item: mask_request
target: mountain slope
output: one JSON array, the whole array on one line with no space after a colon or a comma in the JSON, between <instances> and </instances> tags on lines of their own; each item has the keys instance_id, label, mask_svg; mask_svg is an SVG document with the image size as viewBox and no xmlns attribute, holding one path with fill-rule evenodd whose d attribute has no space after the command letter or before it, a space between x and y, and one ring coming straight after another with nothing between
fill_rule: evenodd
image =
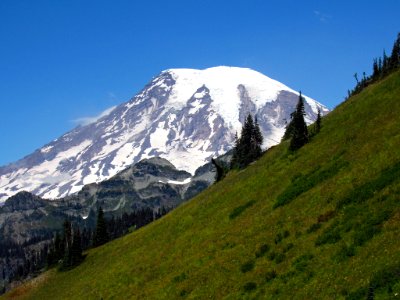
<instances>
[{"instance_id":1,"label":"mountain slope","mask_svg":"<svg viewBox=\"0 0 400 300\"><path fill-rule=\"evenodd\" d=\"M272 148L258 161L242 171L230 173L226 178L156 222L120 239L89 252L83 264L68 272L59 273L53 270L38 278L36 282L23 286L6 295L5 299L16 297L31 299L55 298L60 299L128 299L255 299L365 299L368 293L375 295L375 299L387 299L400 293L400 201L400 131L400 71L380 82L370 86L338 107L323 120L321 132L308 144L294 154L286 153L287 143Z\"/></svg>"},{"instance_id":2,"label":"mountain slope","mask_svg":"<svg viewBox=\"0 0 400 300\"><path fill-rule=\"evenodd\" d=\"M142 209L150 209L157 211L163 208L168 209L174 208L184 201L194 196L214 182L215 172L210 163L197 171L194 176L187 172L178 170L167 160L159 158L152 158L143 160L127 168L111 178L100 183L86 185L79 193L59 199L50 201L31 194L27 192L21 192L9 198L0 209L0 247L3 241L11 241L17 243L25 243L34 238L41 240L47 240L53 235L54 231L62 228L62 224L67 217L75 223L90 226L95 223L97 209L101 206L107 215L116 217ZM0 270L2 266L0 262Z\"/></svg>"},{"instance_id":3,"label":"mountain slope","mask_svg":"<svg viewBox=\"0 0 400 300\"><path fill-rule=\"evenodd\" d=\"M143 159L157 156L167 159L179 169L187 171L193 174L196 169L208 162L213 157L222 155L232 147L235 133L240 129L245 117L248 113L257 114L259 123L265 138L265 148L278 143L283 133L285 125L298 100L298 93L284 85L260 73L249 69L225 67L216 67L204 70L178 69L167 70L158 75L139 93L129 101L120 105L95 122L86 126L78 127L17 162L0 168L0 203L20 191L25 190L45 198L58 198L78 192L84 185L108 179L128 166ZM315 120L318 107L324 114L328 112L327 108L306 96L306 118L309 123Z\"/></svg>"}]
</instances>

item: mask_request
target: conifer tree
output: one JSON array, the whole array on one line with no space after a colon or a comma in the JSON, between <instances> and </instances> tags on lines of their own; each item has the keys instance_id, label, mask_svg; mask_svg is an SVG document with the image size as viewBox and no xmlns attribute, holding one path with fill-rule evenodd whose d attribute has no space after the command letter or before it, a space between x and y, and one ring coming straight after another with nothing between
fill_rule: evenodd
<instances>
[{"instance_id":1,"label":"conifer tree","mask_svg":"<svg viewBox=\"0 0 400 300\"><path fill-rule=\"evenodd\" d=\"M73 237L72 232L72 225L70 221L69 220L65 220L63 226L63 231L64 229L63 236L63 252L61 269L68 269L71 265L71 250Z\"/></svg>"},{"instance_id":2,"label":"conifer tree","mask_svg":"<svg viewBox=\"0 0 400 300\"><path fill-rule=\"evenodd\" d=\"M221 180L225 177L227 172L227 168L224 163L220 161L213 158L212 157L211 161L214 166L216 169L216 175L215 179L217 183L219 181Z\"/></svg>"},{"instance_id":3,"label":"conifer tree","mask_svg":"<svg viewBox=\"0 0 400 300\"><path fill-rule=\"evenodd\" d=\"M296 111L294 112L292 121L293 123L293 130L292 137L290 143L289 150L294 151L300 148L305 144L308 142L308 133L307 126L304 120L305 111L304 108L304 101L301 93L300 91L299 99L298 103L296 107Z\"/></svg>"},{"instance_id":4,"label":"conifer tree","mask_svg":"<svg viewBox=\"0 0 400 300\"><path fill-rule=\"evenodd\" d=\"M282 142L283 141L290 139L292 137L294 129L294 116L295 112L292 112L290 116L291 120L290 121L286 126L285 132L282 138Z\"/></svg>"},{"instance_id":5,"label":"conifer tree","mask_svg":"<svg viewBox=\"0 0 400 300\"><path fill-rule=\"evenodd\" d=\"M382 75L384 76L388 73L389 65L389 59L386 54L385 50L383 51L382 68Z\"/></svg>"},{"instance_id":6,"label":"conifer tree","mask_svg":"<svg viewBox=\"0 0 400 300\"><path fill-rule=\"evenodd\" d=\"M399 32L396 40L393 46L391 55L389 61L390 69L393 70L399 67L400 65L400 34Z\"/></svg>"},{"instance_id":7,"label":"conifer tree","mask_svg":"<svg viewBox=\"0 0 400 300\"><path fill-rule=\"evenodd\" d=\"M251 137L251 157L252 161L256 160L257 159L261 156L262 152L261 146L263 142L263 136L262 136L258 122L257 115L255 118L252 134Z\"/></svg>"},{"instance_id":8,"label":"conifer tree","mask_svg":"<svg viewBox=\"0 0 400 300\"><path fill-rule=\"evenodd\" d=\"M93 246L96 247L106 243L109 239L108 238L106 221L104 217L104 213L102 207L100 207L98 213L96 227L95 231L94 236Z\"/></svg>"},{"instance_id":9,"label":"conifer tree","mask_svg":"<svg viewBox=\"0 0 400 300\"><path fill-rule=\"evenodd\" d=\"M317 118L315 122L315 132L316 134L320 132L321 126L321 112L319 108L318 109Z\"/></svg>"},{"instance_id":10,"label":"conifer tree","mask_svg":"<svg viewBox=\"0 0 400 300\"><path fill-rule=\"evenodd\" d=\"M63 228L62 249L62 268L68 268L70 265L70 251L72 244L72 225L70 221L66 219L63 224Z\"/></svg>"},{"instance_id":11,"label":"conifer tree","mask_svg":"<svg viewBox=\"0 0 400 300\"><path fill-rule=\"evenodd\" d=\"M60 259L62 259L64 251L64 245L59 233L57 232L55 236L54 241L49 245L49 249L46 260L47 260L47 265L50 266L57 263Z\"/></svg>"},{"instance_id":12,"label":"conifer tree","mask_svg":"<svg viewBox=\"0 0 400 300\"><path fill-rule=\"evenodd\" d=\"M374 59L373 64L373 72L372 76L375 80L379 75L379 71L380 73L379 69L378 60L376 59Z\"/></svg>"},{"instance_id":13,"label":"conifer tree","mask_svg":"<svg viewBox=\"0 0 400 300\"><path fill-rule=\"evenodd\" d=\"M75 228L74 230L72 244L70 250L70 255L69 253L70 261L70 266L75 266L79 264L82 260L82 245L81 236L79 228Z\"/></svg>"},{"instance_id":14,"label":"conifer tree","mask_svg":"<svg viewBox=\"0 0 400 300\"><path fill-rule=\"evenodd\" d=\"M232 157L230 165L231 170L232 169L238 166L239 162L239 141L238 136L236 131L234 141L234 145Z\"/></svg>"},{"instance_id":15,"label":"conifer tree","mask_svg":"<svg viewBox=\"0 0 400 300\"><path fill-rule=\"evenodd\" d=\"M257 159L261 156L261 146L263 138L259 126L258 121L254 122L252 117L249 113L243 125L241 135L239 139L235 136L235 145L233 155L231 162L231 168L242 168L246 166Z\"/></svg>"}]
</instances>

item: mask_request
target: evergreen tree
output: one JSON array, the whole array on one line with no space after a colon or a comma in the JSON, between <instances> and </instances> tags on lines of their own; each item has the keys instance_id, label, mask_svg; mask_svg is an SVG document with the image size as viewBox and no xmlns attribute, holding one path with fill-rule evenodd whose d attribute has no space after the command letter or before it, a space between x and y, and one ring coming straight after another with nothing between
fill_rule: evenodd
<instances>
[{"instance_id":1,"label":"evergreen tree","mask_svg":"<svg viewBox=\"0 0 400 300\"><path fill-rule=\"evenodd\" d=\"M308 142L308 131L307 126L304 120L305 111L304 108L304 101L301 93L300 91L299 99L298 103L296 107L296 111L294 112L292 120L293 124L293 130L289 148L292 152L300 148L305 144Z\"/></svg>"},{"instance_id":2,"label":"evergreen tree","mask_svg":"<svg viewBox=\"0 0 400 300\"><path fill-rule=\"evenodd\" d=\"M61 269L67 270L68 269L77 265L83 260L82 251L82 245L81 236L79 228L74 228L73 231L71 227L71 237L70 246L64 249L64 254Z\"/></svg>"},{"instance_id":3,"label":"evergreen tree","mask_svg":"<svg viewBox=\"0 0 400 300\"><path fill-rule=\"evenodd\" d=\"M400 66L400 34L399 32L396 40L393 46L391 55L389 61L389 66L392 71Z\"/></svg>"},{"instance_id":4,"label":"evergreen tree","mask_svg":"<svg viewBox=\"0 0 400 300\"><path fill-rule=\"evenodd\" d=\"M219 181L221 180L225 177L228 170L227 169L227 168L223 162L212 158L211 161L214 166L216 169L216 175L215 179L217 183Z\"/></svg>"},{"instance_id":5,"label":"evergreen tree","mask_svg":"<svg viewBox=\"0 0 400 300\"><path fill-rule=\"evenodd\" d=\"M93 246L96 247L106 243L109 240L107 232L107 226L106 221L104 217L104 213L102 207L100 207L98 212L97 219L96 227L95 231L94 236Z\"/></svg>"},{"instance_id":6,"label":"evergreen tree","mask_svg":"<svg viewBox=\"0 0 400 300\"><path fill-rule=\"evenodd\" d=\"M375 79L379 77L379 72L380 72L379 68L378 61L377 59L374 59L373 66L373 73L372 77Z\"/></svg>"},{"instance_id":7,"label":"evergreen tree","mask_svg":"<svg viewBox=\"0 0 400 300\"><path fill-rule=\"evenodd\" d=\"M54 245L54 256L55 262L61 259L63 255L64 249L63 249L64 247L62 239L60 236L61 235L57 232L55 236Z\"/></svg>"},{"instance_id":8,"label":"evergreen tree","mask_svg":"<svg viewBox=\"0 0 400 300\"><path fill-rule=\"evenodd\" d=\"M262 152L261 146L263 142L263 137L260 130L257 117L255 117L255 120L251 136L251 152L250 157L251 155L251 160L253 161L257 159L261 156Z\"/></svg>"},{"instance_id":9,"label":"evergreen tree","mask_svg":"<svg viewBox=\"0 0 400 300\"><path fill-rule=\"evenodd\" d=\"M71 246L72 242L72 226L71 222L67 219L66 219L63 224L63 247L64 251L62 252L66 252Z\"/></svg>"},{"instance_id":10,"label":"evergreen tree","mask_svg":"<svg viewBox=\"0 0 400 300\"><path fill-rule=\"evenodd\" d=\"M63 231L64 229L63 236L63 255L61 269L68 269L71 265L71 250L73 238L72 231L72 225L70 221L69 220L65 220L63 226Z\"/></svg>"},{"instance_id":11,"label":"evergreen tree","mask_svg":"<svg viewBox=\"0 0 400 300\"><path fill-rule=\"evenodd\" d=\"M242 168L246 166L260 157L262 152L261 149L262 140L263 140L257 119L254 123L252 116L249 114L246 119L242 129L240 138L235 137L235 145L231 162L231 168Z\"/></svg>"},{"instance_id":12,"label":"evergreen tree","mask_svg":"<svg viewBox=\"0 0 400 300\"><path fill-rule=\"evenodd\" d=\"M295 112L292 112L290 116L291 120L290 121L286 126L285 132L282 138L282 142L283 141L290 139L292 137L294 130L294 116Z\"/></svg>"},{"instance_id":13,"label":"evergreen tree","mask_svg":"<svg viewBox=\"0 0 400 300\"><path fill-rule=\"evenodd\" d=\"M239 162L239 155L240 157L239 148L239 141L238 136L236 131L235 136L235 138L233 152L231 161L230 166L231 170L232 169L238 166Z\"/></svg>"},{"instance_id":14,"label":"evergreen tree","mask_svg":"<svg viewBox=\"0 0 400 300\"><path fill-rule=\"evenodd\" d=\"M389 67L389 59L386 54L385 50L383 51L382 68L382 75L384 76L388 73Z\"/></svg>"},{"instance_id":15,"label":"evergreen tree","mask_svg":"<svg viewBox=\"0 0 400 300\"><path fill-rule=\"evenodd\" d=\"M70 251L72 244L72 226L71 222L67 219L66 219L63 224L63 229L62 250L62 264L61 268L68 268L70 265Z\"/></svg>"},{"instance_id":16,"label":"evergreen tree","mask_svg":"<svg viewBox=\"0 0 400 300\"><path fill-rule=\"evenodd\" d=\"M316 134L320 132L321 126L321 112L319 108L318 107L318 112L316 121L315 122L315 132Z\"/></svg>"},{"instance_id":17,"label":"evergreen tree","mask_svg":"<svg viewBox=\"0 0 400 300\"><path fill-rule=\"evenodd\" d=\"M79 264L82 260L83 259L82 252L82 245L81 236L79 228L75 228L74 232L73 237L72 243L70 251L70 266L75 266Z\"/></svg>"}]
</instances>

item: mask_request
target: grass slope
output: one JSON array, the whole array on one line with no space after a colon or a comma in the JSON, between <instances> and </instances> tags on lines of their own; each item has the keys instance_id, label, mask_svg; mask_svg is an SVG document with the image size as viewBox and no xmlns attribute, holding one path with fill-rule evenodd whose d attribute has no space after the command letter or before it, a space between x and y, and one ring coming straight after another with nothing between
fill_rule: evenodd
<instances>
[{"instance_id":1,"label":"grass slope","mask_svg":"<svg viewBox=\"0 0 400 300\"><path fill-rule=\"evenodd\" d=\"M287 143L272 148L258 161L243 171L230 173L225 179L154 223L97 249L91 250L82 265L68 272L49 271L36 283L22 286L5 295L4 299L22 298L33 299L286 299L364 299L372 294L377 300L400 296L400 76L399 71L381 82L373 85L339 106L323 120L322 130L311 142L294 154L287 153Z\"/></svg>"}]
</instances>

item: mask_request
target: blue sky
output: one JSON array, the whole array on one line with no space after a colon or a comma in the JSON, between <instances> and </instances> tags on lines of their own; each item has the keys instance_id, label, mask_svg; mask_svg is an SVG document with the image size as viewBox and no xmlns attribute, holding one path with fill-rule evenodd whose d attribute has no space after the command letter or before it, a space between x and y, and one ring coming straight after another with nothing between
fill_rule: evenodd
<instances>
[{"instance_id":1,"label":"blue sky","mask_svg":"<svg viewBox=\"0 0 400 300\"><path fill-rule=\"evenodd\" d=\"M248 67L256 70L310 96L332 108L341 102L349 89L354 85L353 73L370 72L373 58L381 55L384 48L389 53L400 27L400 0L332 1L202 0L139 1L41 0L0 0L0 166L19 159L71 129L81 122L131 98L155 75L167 68L204 68L221 65Z\"/></svg>"}]
</instances>

